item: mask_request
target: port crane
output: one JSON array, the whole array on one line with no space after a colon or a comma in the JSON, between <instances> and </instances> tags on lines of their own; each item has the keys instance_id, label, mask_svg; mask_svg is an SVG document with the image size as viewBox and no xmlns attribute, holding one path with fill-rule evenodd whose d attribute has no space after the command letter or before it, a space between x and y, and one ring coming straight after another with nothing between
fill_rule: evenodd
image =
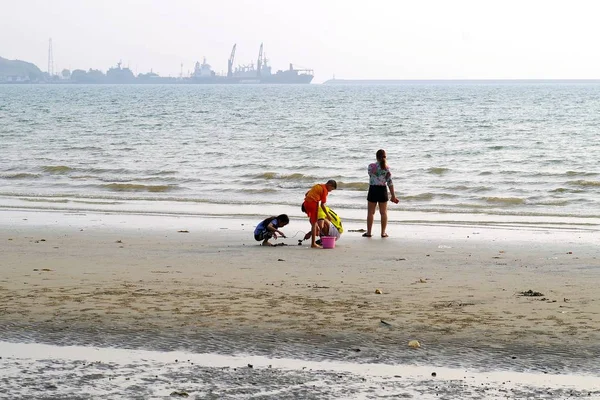
<instances>
[{"instance_id":1,"label":"port crane","mask_svg":"<svg viewBox=\"0 0 600 400\"><path fill-rule=\"evenodd\" d=\"M229 78L233 76L233 65L236 49L236 44L234 44L232 49L230 57L228 61L228 70L227 77L229 77Z\"/></svg>"},{"instance_id":2,"label":"port crane","mask_svg":"<svg viewBox=\"0 0 600 400\"><path fill-rule=\"evenodd\" d=\"M260 46L259 53L257 63L257 77L261 78L261 72L263 60L263 44L262 42Z\"/></svg>"}]
</instances>

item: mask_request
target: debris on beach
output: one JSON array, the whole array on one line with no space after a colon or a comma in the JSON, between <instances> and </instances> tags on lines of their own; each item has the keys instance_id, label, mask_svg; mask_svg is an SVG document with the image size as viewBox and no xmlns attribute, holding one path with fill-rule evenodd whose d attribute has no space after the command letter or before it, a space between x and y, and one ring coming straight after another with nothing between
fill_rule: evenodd
<instances>
[{"instance_id":1,"label":"debris on beach","mask_svg":"<svg viewBox=\"0 0 600 400\"><path fill-rule=\"evenodd\" d=\"M366 230L364 229L358 229L356 230L348 230L348 232L358 232L363 233L361 232L366 232Z\"/></svg>"},{"instance_id":2,"label":"debris on beach","mask_svg":"<svg viewBox=\"0 0 600 400\"><path fill-rule=\"evenodd\" d=\"M380 322L382 324L388 327L389 327L393 326L389 323L381 319Z\"/></svg>"},{"instance_id":3,"label":"debris on beach","mask_svg":"<svg viewBox=\"0 0 600 400\"><path fill-rule=\"evenodd\" d=\"M179 230L176 232L181 233L189 233L189 231L187 230Z\"/></svg>"},{"instance_id":4,"label":"debris on beach","mask_svg":"<svg viewBox=\"0 0 600 400\"><path fill-rule=\"evenodd\" d=\"M419 283L427 283L427 280L422 278L420 278L418 282Z\"/></svg>"},{"instance_id":5,"label":"debris on beach","mask_svg":"<svg viewBox=\"0 0 600 400\"><path fill-rule=\"evenodd\" d=\"M382 290L380 289L376 289L375 292L375 294L382 294Z\"/></svg>"},{"instance_id":6,"label":"debris on beach","mask_svg":"<svg viewBox=\"0 0 600 400\"><path fill-rule=\"evenodd\" d=\"M412 340L408 342L408 346L412 348L420 348L421 346L420 342L417 340Z\"/></svg>"},{"instance_id":7,"label":"debris on beach","mask_svg":"<svg viewBox=\"0 0 600 400\"><path fill-rule=\"evenodd\" d=\"M182 397L186 398L190 396L189 395L187 392L183 391L175 391L170 394L171 397Z\"/></svg>"},{"instance_id":8,"label":"debris on beach","mask_svg":"<svg viewBox=\"0 0 600 400\"><path fill-rule=\"evenodd\" d=\"M432 303L433 309L457 308L455 309L461 308L467 306L471 306L475 304L475 303L466 302L458 301L443 301L439 302Z\"/></svg>"},{"instance_id":9,"label":"debris on beach","mask_svg":"<svg viewBox=\"0 0 600 400\"><path fill-rule=\"evenodd\" d=\"M331 287L327 286L321 286L317 284L312 284L314 285L308 285L308 287L315 289L328 289Z\"/></svg>"},{"instance_id":10,"label":"debris on beach","mask_svg":"<svg viewBox=\"0 0 600 400\"><path fill-rule=\"evenodd\" d=\"M540 292L534 291L530 290L519 292L522 296L533 297L539 297L544 296L544 294Z\"/></svg>"}]
</instances>

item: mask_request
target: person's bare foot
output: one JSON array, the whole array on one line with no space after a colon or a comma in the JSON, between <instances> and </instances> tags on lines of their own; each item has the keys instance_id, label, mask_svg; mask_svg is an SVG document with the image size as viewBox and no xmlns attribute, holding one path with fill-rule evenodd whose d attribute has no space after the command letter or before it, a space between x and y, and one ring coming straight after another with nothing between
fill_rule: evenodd
<instances>
[{"instance_id":1,"label":"person's bare foot","mask_svg":"<svg viewBox=\"0 0 600 400\"><path fill-rule=\"evenodd\" d=\"M318 245L315 243L316 244L312 244L311 247L312 248L322 248L322 246Z\"/></svg>"},{"instance_id":2,"label":"person's bare foot","mask_svg":"<svg viewBox=\"0 0 600 400\"><path fill-rule=\"evenodd\" d=\"M263 241L262 246L273 246L273 244L268 241Z\"/></svg>"},{"instance_id":3,"label":"person's bare foot","mask_svg":"<svg viewBox=\"0 0 600 400\"><path fill-rule=\"evenodd\" d=\"M381 236L383 238L387 238L388 236L388 234L386 233L382 233Z\"/></svg>"}]
</instances>

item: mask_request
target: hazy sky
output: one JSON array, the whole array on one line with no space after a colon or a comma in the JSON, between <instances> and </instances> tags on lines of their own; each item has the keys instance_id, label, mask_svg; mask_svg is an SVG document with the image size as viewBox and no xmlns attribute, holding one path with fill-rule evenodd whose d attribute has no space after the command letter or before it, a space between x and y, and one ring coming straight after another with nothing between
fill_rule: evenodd
<instances>
[{"instance_id":1,"label":"hazy sky","mask_svg":"<svg viewBox=\"0 0 600 400\"><path fill-rule=\"evenodd\" d=\"M332 0L210 0L0 0L0 57L30 61L46 72L48 63L48 38L53 40L54 68L106 70L121 60L137 73L153 71L165 76L179 76L181 63L185 74L204 56L217 72L225 71L232 44L237 43L236 64L255 62L261 41L274 70L287 68L290 62L296 66L314 69L316 83L335 77L340 78L402 79L567 78L600 78L600 22L600 0L553 0Z\"/></svg>"}]
</instances>

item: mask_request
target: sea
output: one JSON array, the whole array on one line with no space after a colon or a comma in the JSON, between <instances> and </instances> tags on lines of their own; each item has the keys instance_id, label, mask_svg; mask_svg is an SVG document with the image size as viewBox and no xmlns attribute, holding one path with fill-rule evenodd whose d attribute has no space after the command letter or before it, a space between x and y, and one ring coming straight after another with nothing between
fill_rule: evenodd
<instances>
[{"instance_id":1,"label":"sea","mask_svg":"<svg viewBox=\"0 0 600 400\"><path fill-rule=\"evenodd\" d=\"M501 224L570 224L599 228L600 217L600 83L439 83L388 85L0 85L0 207L150 213L255 216L284 213L301 218L300 204L310 186L335 178L339 188L329 196L329 204L345 219L365 220L368 164L375 161L376 150L385 148L400 203L390 207L390 221L458 223L472 221Z\"/></svg>"},{"instance_id":2,"label":"sea","mask_svg":"<svg viewBox=\"0 0 600 400\"><path fill-rule=\"evenodd\" d=\"M50 211L84 213L230 217L258 220L267 215L286 213L293 219L305 218L300 209L306 191L314 184L336 179L339 189L329 194L328 203L342 219L362 228L366 216L367 170L378 149L386 149L399 204L389 204L390 224L443 224L527 227L600 233L600 82L467 82L463 81L390 84L296 85L0 85L0 211ZM480 364L439 365L434 359L422 364L400 358L384 361L372 357L354 358L337 354L310 356L313 346L300 339L281 357L239 342L218 346L184 345L170 337L126 345L117 337L111 343L16 334L8 327L0 329L0 398L21 399L205 398L218 399L290 399L294 398L339 399L402 398L423 399L525 399L600 398L600 386L593 354L583 360L582 367L563 365L559 356L548 369L528 368L532 363L499 366L480 354Z\"/></svg>"}]
</instances>

